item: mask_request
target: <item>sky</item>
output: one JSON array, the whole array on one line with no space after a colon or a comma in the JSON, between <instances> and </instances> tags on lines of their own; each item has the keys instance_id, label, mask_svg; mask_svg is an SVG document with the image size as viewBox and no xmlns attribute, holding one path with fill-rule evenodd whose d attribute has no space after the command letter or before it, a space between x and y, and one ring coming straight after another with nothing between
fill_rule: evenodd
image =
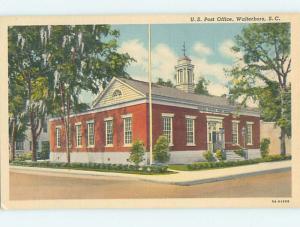
<instances>
[{"instance_id":1,"label":"sky","mask_svg":"<svg viewBox=\"0 0 300 227\"><path fill-rule=\"evenodd\" d=\"M151 45L152 67L152 79L155 82L159 76L165 80L171 79L175 84L174 77L175 72L174 67L179 57L183 55L183 43L185 43L186 49L186 55L190 57L194 66L195 80L195 84L201 76L210 81L208 88L210 94L219 96L228 93L227 84L228 80L225 76L224 69L230 68L238 57L231 49L233 45L235 36L240 33L245 24L155 24L151 26ZM120 30L119 45L118 52L127 53L136 60L126 70L132 78L139 80L147 81L148 77L148 25L112 25L112 28ZM82 94L82 100L89 103L95 98L88 93Z\"/></svg>"}]
</instances>

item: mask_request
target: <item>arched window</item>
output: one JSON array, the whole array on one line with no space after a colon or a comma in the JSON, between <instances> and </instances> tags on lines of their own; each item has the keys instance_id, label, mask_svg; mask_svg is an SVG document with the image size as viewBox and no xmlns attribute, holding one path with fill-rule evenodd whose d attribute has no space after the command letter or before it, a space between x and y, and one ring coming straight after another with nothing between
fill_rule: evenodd
<instances>
[{"instance_id":1,"label":"arched window","mask_svg":"<svg viewBox=\"0 0 300 227\"><path fill-rule=\"evenodd\" d=\"M114 98L118 98L122 96L122 92L118 89L114 91L112 97Z\"/></svg>"}]
</instances>

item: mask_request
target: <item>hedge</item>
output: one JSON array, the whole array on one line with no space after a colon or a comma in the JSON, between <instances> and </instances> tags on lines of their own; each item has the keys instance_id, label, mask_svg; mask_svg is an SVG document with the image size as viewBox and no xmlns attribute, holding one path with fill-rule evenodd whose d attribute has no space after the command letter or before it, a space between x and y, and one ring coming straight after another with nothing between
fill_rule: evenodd
<instances>
[{"instance_id":1,"label":"hedge","mask_svg":"<svg viewBox=\"0 0 300 227\"><path fill-rule=\"evenodd\" d=\"M145 174L149 174L168 173L168 166L139 166L133 165L115 164L93 163L61 163L57 162L41 161L36 162L22 161L13 161L10 165L21 166L33 167L50 168L75 169L86 170L99 171L103 171L107 172L110 171L115 172L138 173Z\"/></svg>"},{"instance_id":2,"label":"hedge","mask_svg":"<svg viewBox=\"0 0 300 227\"><path fill-rule=\"evenodd\" d=\"M274 155L271 155L264 158L253 159L238 161L231 161L211 162L200 162L187 165L187 168L190 170L200 170L207 169L220 168L238 166L244 165L255 164L265 162L269 162L286 160L290 160L291 158L291 156Z\"/></svg>"}]
</instances>

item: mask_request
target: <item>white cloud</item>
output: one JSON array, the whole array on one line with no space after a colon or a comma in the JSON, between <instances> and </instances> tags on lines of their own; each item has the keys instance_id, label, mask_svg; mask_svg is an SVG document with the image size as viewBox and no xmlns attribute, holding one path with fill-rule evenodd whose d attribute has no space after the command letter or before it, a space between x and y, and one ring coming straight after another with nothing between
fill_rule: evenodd
<instances>
[{"instance_id":1,"label":"white cloud","mask_svg":"<svg viewBox=\"0 0 300 227\"><path fill-rule=\"evenodd\" d=\"M224 83L228 79L225 77L224 68L228 67L228 65L220 63L210 63L204 58L191 57L192 61L192 62L195 66L195 71L194 69L195 77L196 82L200 77L204 77L209 80L218 81L222 83Z\"/></svg>"},{"instance_id":2,"label":"white cloud","mask_svg":"<svg viewBox=\"0 0 300 227\"><path fill-rule=\"evenodd\" d=\"M204 77L210 81L210 85L208 87L209 92L213 95L217 95L219 96L225 93L228 93L228 90L225 86L227 80L223 69L230 66L225 64L219 63L211 63L202 55L208 55L213 53L210 48L199 42L194 45L194 50L200 55L190 56L192 62L195 66L195 84L199 79L200 77ZM152 76L154 82L160 77L166 80L171 80L175 82L174 76L175 72L174 68L177 63L178 56L176 54L166 43L160 43L153 47L152 52ZM136 39L132 39L122 43L120 47L120 52L127 53L131 56L136 59L136 62L132 63L128 69L128 73L135 79L147 81L148 77L147 75L148 61L148 51L140 40Z\"/></svg>"},{"instance_id":3,"label":"white cloud","mask_svg":"<svg viewBox=\"0 0 300 227\"><path fill-rule=\"evenodd\" d=\"M193 47L194 50L197 54L202 55L211 55L212 53L212 52L211 48L210 48L204 44L200 42L197 42Z\"/></svg>"},{"instance_id":4,"label":"white cloud","mask_svg":"<svg viewBox=\"0 0 300 227\"><path fill-rule=\"evenodd\" d=\"M136 62L132 62L127 71L128 71L129 75L135 79L146 81L148 77L147 75L148 61L148 51L140 40L136 39L132 39L122 43L119 49L120 53L127 53L136 60Z\"/></svg>"},{"instance_id":5,"label":"white cloud","mask_svg":"<svg viewBox=\"0 0 300 227\"><path fill-rule=\"evenodd\" d=\"M224 84L214 83L210 83L208 86L208 90L209 94L217 96L220 96L224 94L228 94L228 89Z\"/></svg>"},{"instance_id":6,"label":"white cloud","mask_svg":"<svg viewBox=\"0 0 300 227\"><path fill-rule=\"evenodd\" d=\"M160 43L153 48L152 53L152 73L153 81L156 81L159 76L165 80L171 79L170 80L174 81L175 68L174 70L174 68L177 63L178 58L168 45L161 43Z\"/></svg>"},{"instance_id":7,"label":"white cloud","mask_svg":"<svg viewBox=\"0 0 300 227\"><path fill-rule=\"evenodd\" d=\"M233 40L229 39L227 40L226 40L220 44L219 48L219 52L225 57L231 58L234 59L241 58L241 54L239 53L234 52L232 49L232 48L234 45L234 44Z\"/></svg>"}]
</instances>

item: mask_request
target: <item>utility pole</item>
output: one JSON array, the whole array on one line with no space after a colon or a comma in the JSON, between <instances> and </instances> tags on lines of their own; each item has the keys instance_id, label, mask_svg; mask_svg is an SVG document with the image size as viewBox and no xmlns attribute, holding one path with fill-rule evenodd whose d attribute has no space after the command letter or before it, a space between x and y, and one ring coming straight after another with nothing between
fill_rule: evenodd
<instances>
[{"instance_id":1,"label":"utility pole","mask_svg":"<svg viewBox=\"0 0 300 227\"><path fill-rule=\"evenodd\" d=\"M152 165L153 159L153 153L152 128L152 84L151 61L151 26L152 25L148 24L148 72L149 90L149 129L149 164Z\"/></svg>"}]
</instances>

